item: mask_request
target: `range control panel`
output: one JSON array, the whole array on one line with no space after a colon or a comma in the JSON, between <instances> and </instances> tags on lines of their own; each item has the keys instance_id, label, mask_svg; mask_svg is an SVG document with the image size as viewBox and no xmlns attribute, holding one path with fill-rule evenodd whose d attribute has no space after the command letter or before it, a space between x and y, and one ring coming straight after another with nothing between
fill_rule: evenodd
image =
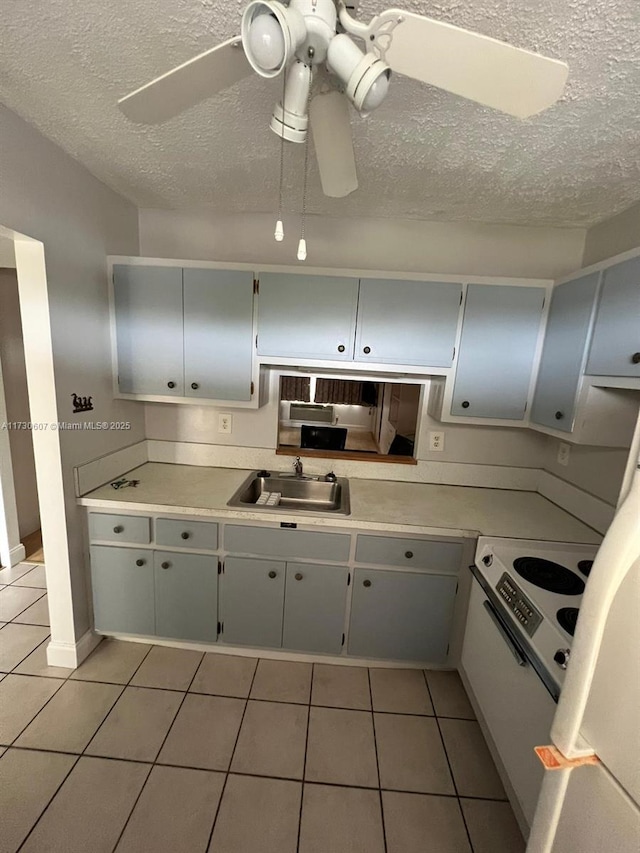
<instances>
[{"instance_id":1,"label":"range control panel","mask_svg":"<svg viewBox=\"0 0 640 853\"><path fill-rule=\"evenodd\" d=\"M542 616L528 599L509 575L505 571L502 575L496 587L497 592L508 608L512 611L516 618L522 625L528 635L532 637L542 620Z\"/></svg>"}]
</instances>

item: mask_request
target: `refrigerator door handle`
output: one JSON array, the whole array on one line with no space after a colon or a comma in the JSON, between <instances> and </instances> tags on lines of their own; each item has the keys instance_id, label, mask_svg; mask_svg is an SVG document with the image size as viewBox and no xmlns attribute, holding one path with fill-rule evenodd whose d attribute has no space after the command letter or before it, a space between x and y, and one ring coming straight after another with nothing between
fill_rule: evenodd
<instances>
[{"instance_id":1,"label":"refrigerator door handle","mask_svg":"<svg viewBox=\"0 0 640 853\"><path fill-rule=\"evenodd\" d=\"M491 605L490 601L485 599L483 605L485 609L495 625L519 666L525 667L527 664L527 660L504 626L493 606Z\"/></svg>"}]
</instances>

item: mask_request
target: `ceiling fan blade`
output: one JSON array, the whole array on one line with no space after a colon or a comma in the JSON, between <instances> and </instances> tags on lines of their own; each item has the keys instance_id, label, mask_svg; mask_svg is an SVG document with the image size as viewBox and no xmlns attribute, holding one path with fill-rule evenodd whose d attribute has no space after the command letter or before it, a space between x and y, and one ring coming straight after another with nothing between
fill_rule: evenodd
<instances>
[{"instance_id":1,"label":"ceiling fan blade","mask_svg":"<svg viewBox=\"0 0 640 853\"><path fill-rule=\"evenodd\" d=\"M349 103L345 95L334 90L324 93L320 93L313 98L310 107L310 119L313 136L313 141L321 179L322 188L325 195L338 198L346 196L357 189L358 185L349 114Z\"/></svg>"},{"instance_id":2,"label":"ceiling fan blade","mask_svg":"<svg viewBox=\"0 0 640 853\"><path fill-rule=\"evenodd\" d=\"M552 105L562 95L568 74L567 64L452 25L396 9L384 11L370 26L380 41L371 43L370 49L382 51L383 57L394 71L520 118L531 116Z\"/></svg>"},{"instance_id":3,"label":"ceiling fan blade","mask_svg":"<svg viewBox=\"0 0 640 853\"><path fill-rule=\"evenodd\" d=\"M158 124L182 112L253 73L242 46L241 37L236 36L178 66L141 87L119 100L118 105L124 114L132 121L144 124Z\"/></svg>"}]
</instances>

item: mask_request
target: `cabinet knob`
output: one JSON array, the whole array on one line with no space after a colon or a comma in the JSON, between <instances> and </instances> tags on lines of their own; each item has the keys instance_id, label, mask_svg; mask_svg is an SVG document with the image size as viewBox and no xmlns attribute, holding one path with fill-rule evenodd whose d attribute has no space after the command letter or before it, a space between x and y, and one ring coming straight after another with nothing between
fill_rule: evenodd
<instances>
[{"instance_id":1,"label":"cabinet knob","mask_svg":"<svg viewBox=\"0 0 640 853\"><path fill-rule=\"evenodd\" d=\"M467 402L466 400L461 403L462 408L466 409L469 408L470 404L468 400Z\"/></svg>"},{"instance_id":2,"label":"cabinet knob","mask_svg":"<svg viewBox=\"0 0 640 853\"><path fill-rule=\"evenodd\" d=\"M367 346L366 345L363 349L363 351L365 354L369 354L371 352L371 348Z\"/></svg>"},{"instance_id":3,"label":"cabinet knob","mask_svg":"<svg viewBox=\"0 0 640 853\"><path fill-rule=\"evenodd\" d=\"M171 567L171 563L167 561L165 561L161 563L161 568L164 569L168 569Z\"/></svg>"},{"instance_id":4,"label":"cabinet knob","mask_svg":"<svg viewBox=\"0 0 640 853\"><path fill-rule=\"evenodd\" d=\"M146 561L145 560L140 558L140 559L135 560L136 566L140 567L144 565L145 565Z\"/></svg>"},{"instance_id":5,"label":"cabinet knob","mask_svg":"<svg viewBox=\"0 0 640 853\"><path fill-rule=\"evenodd\" d=\"M295 578L298 582L299 581L303 579L303 574L299 572L295 574Z\"/></svg>"},{"instance_id":6,"label":"cabinet knob","mask_svg":"<svg viewBox=\"0 0 640 853\"><path fill-rule=\"evenodd\" d=\"M409 559L413 558L413 552L409 550L405 552L405 558Z\"/></svg>"},{"instance_id":7,"label":"cabinet knob","mask_svg":"<svg viewBox=\"0 0 640 853\"><path fill-rule=\"evenodd\" d=\"M345 346L341 344L337 347L338 351L339 352L341 353L345 351Z\"/></svg>"},{"instance_id":8,"label":"cabinet knob","mask_svg":"<svg viewBox=\"0 0 640 853\"><path fill-rule=\"evenodd\" d=\"M185 540L189 539L191 534L189 532L185 531L184 530L181 534L181 538L184 540Z\"/></svg>"},{"instance_id":9,"label":"cabinet knob","mask_svg":"<svg viewBox=\"0 0 640 853\"><path fill-rule=\"evenodd\" d=\"M167 384L168 388L172 389L175 388L175 382L171 381L170 380Z\"/></svg>"},{"instance_id":10,"label":"cabinet knob","mask_svg":"<svg viewBox=\"0 0 640 853\"><path fill-rule=\"evenodd\" d=\"M363 586L369 588L367 587L371 587L372 583L369 579L365 579L363 582Z\"/></svg>"},{"instance_id":11,"label":"cabinet knob","mask_svg":"<svg viewBox=\"0 0 640 853\"><path fill-rule=\"evenodd\" d=\"M561 411L556 411L555 414L555 419L557 420L561 420L564 416L563 412Z\"/></svg>"},{"instance_id":12,"label":"cabinet knob","mask_svg":"<svg viewBox=\"0 0 640 853\"><path fill-rule=\"evenodd\" d=\"M194 390L196 390L199 388L199 384L195 382L192 382L191 384L191 388Z\"/></svg>"},{"instance_id":13,"label":"cabinet knob","mask_svg":"<svg viewBox=\"0 0 640 853\"><path fill-rule=\"evenodd\" d=\"M273 579L276 578L277 574L278 573L274 570L270 570L268 574L269 578Z\"/></svg>"},{"instance_id":14,"label":"cabinet knob","mask_svg":"<svg viewBox=\"0 0 640 853\"><path fill-rule=\"evenodd\" d=\"M640 352L635 352L631 357L631 362L634 364L640 364Z\"/></svg>"},{"instance_id":15,"label":"cabinet knob","mask_svg":"<svg viewBox=\"0 0 640 853\"><path fill-rule=\"evenodd\" d=\"M119 534L123 532L124 528L123 526L119 525L118 525L113 528L113 532L117 534Z\"/></svg>"}]
</instances>

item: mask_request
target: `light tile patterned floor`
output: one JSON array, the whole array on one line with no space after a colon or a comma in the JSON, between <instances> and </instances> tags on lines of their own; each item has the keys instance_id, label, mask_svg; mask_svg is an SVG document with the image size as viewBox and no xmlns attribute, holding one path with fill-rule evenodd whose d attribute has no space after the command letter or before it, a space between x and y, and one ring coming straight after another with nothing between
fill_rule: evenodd
<instances>
[{"instance_id":1,"label":"light tile patterned floor","mask_svg":"<svg viewBox=\"0 0 640 853\"><path fill-rule=\"evenodd\" d=\"M525 846L465 693L457 674L284 662L188 651L106 639L75 672L46 666L46 626L18 622L34 605L28 603L0 633L0 853L88 853L175 853L417 853L522 853ZM0 578L9 590L29 573L16 570ZM43 591L22 582L21 589Z\"/></svg>"}]
</instances>

